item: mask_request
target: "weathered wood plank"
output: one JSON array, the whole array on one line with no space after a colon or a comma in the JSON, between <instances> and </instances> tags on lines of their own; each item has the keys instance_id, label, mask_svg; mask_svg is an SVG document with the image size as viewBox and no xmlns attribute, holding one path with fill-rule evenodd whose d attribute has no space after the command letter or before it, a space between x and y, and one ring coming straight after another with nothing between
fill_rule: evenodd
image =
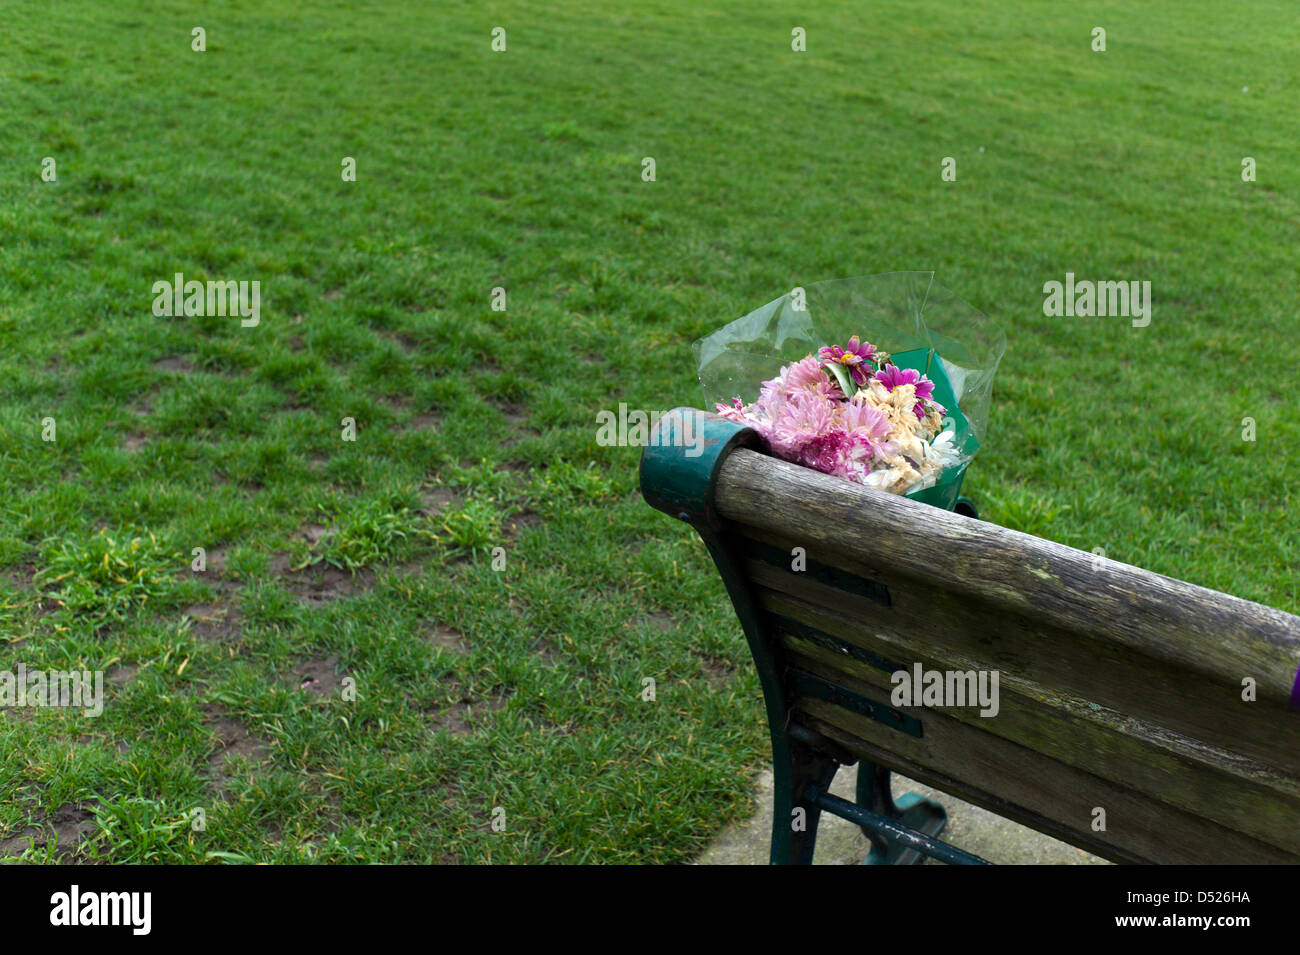
<instances>
[{"instance_id":1,"label":"weathered wood plank","mask_svg":"<svg viewBox=\"0 0 1300 955\"><path fill-rule=\"evenodd\" d=\"M747 450L736 450L723 462L715 492L716 510L724 519L792 534L807 546L842 552L867 565L882 566L945 591L1006 608L1026 618L1138 652L1212 680L1253 678L1257 681L1260 706L1286 707L1300 662L1300 618L1261 605L822 474Z\"/></svg>"},{"instance_id":2,"label":"weathered wood plank","mask_svg":"<svg viewBox=\"0 0 1300 955\"><path fill-rule=\"evenodd\" d=\"M1108 711L1094 711L1082 701L1037 700L1034 686L1003 675L1000 687L1000 709L996 717L982 718L975 709L942 709L940 713L979 731L990 732L1093 775L1121 781L1149 798L1279 846L1300 856L1300 780L1279 776L1261 767ZM850 657L791 636L782 638L792 664L867 698L889 700L892 684L888 675ZM968 669L961 660L918 659L927 668ZM897 707L927 725L932 711L924 707Z\"/></svg>"},{"instance_id":3,"label":"weathered wood plank","mask_svg":"<svg viewBox=\"0 0 1300 955\"><path fill-rule=\"evenodd\" d=\"M1113 781L1067 766L1036 751L964 725L932 710L927 713L923 738L905 735L863 716L819 700L801 700L793 717L853 752L1014 819L1032 817L1035 828L1117 861L1200 864L1245 863L1300 863L1300 856L1148 798ZM1091 829L1095 808L1105 809L1106 832L1096 832ZM941 776L955 777L962 783L955 791L935 781Z\"/></svg>"},{"instance_id":4,"label":"weathered wood plank","mask_svg":"<svg viewBox=\"0 0 1300 955\"><path fill-rule=\"evenodd\" d=\"M1084 700L1225 751L1238 753L1287 775L1300 776L1300 715L1256 702L1243 702L1237 679L1221 676L1217 682L1126 646L1092 639L971 598L955 597L930 584L891 574L880 573L848 560L841 563L872 577L889 591L889 606L827 587L807 574L748 560L745 569L756 584L800 601L787 612L831 634L908 664L920 655L941 653L979 668L996 669L1042 687L1047 695ZM753 528L738 528L744 532L762 534L784 548L791 538ZM827 550L812 549L807 555L826 561L842 561Z\"/></svg>"},{"instance_id":5,"label":"weathered wood plank","mask_svg":"<svg viewBox=\"0 0 1300 955\"><path fill-rule=\"evenodd\" d=\"M1156 860L1147 858L1095 838L1094 832L1078 833L1065 827L1053 819L1040 815L990 792L976 789L963 780L942 770L920 765L901 756L891 748L877 746L803 711L798 714L799 722L861 758L983 808L998 815L1114 862L1130 864L1153 864Z\"/></svg>"}]
</instances>

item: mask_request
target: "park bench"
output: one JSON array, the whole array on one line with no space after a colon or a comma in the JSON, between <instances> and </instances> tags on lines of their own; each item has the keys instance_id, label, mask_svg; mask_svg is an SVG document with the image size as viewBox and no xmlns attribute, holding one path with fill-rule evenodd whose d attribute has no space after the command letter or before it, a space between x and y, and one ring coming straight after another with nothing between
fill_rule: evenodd
<instances>
[{"instance_id":1,"label":"park bench","mask_svg":"<svg viewBox=\"0 0 1300 955\"><path fill-rule=\"evenodd\" d=\"M677 409L663 417L642 454L640 484L646 502L696 528L716 565L746 634L765 698L776 780L771 862L811 863L821 811L859 824L873 844L869 863L985 861L935 839L947 819L940 804L916 796L891 799L889 773L897 772L1112 861L1130 863L1300 863L1300 617L978 520L967 503L953 512L851 483L767 456L755 431L694 409ZM921 681L937 672L954 691L996 672L998 707L896 705L895 689L919 664ZM837 768L859 762L856 803L828 792Z\"/></svg>"}]
</instances>

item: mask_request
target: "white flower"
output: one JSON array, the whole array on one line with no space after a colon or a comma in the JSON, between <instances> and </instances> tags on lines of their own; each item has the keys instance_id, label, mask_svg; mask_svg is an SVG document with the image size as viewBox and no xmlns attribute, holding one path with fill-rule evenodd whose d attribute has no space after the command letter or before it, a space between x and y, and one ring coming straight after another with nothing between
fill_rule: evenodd
<instances>
[{"instance_id":1,"label":"white flower","mask_svg":"<svg viewBox=\"0 0 1300 955\"><path fill-rule=\"evenodd\" d=\"M960 457L960 450L954 447L955 435L953 430L948 430L935 437L928 445L924 445L924 452L926 460L935 462L941 470L957 463Z\"/></svg>"}]
</instances>

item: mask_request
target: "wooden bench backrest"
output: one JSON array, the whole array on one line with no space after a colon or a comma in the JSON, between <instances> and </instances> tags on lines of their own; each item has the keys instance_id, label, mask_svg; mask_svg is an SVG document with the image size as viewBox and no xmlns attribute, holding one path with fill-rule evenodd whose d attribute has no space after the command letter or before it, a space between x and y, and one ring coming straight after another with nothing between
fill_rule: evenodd
<instances>
[{"instance_id":1,"label":"wooden bench backrest","mask_svg":"<svg viewBox=\"0 0 1300 955\"><path fill-rule=\"evenodd\" d=\"M1300 714L1292 706L1300 658L1299 617L1041 539L844 481L740 447L721 456L710 481L708 517L742 571L744 586L780 668L789 717L851 752L1106 857L1131 862L1300 862ZM998 713L981 717L979 707L893 706L894 672L924 670L998 673ZM1254 702L1243 700L1247 678L1254 682ZM800 547L805 567L792 569Z\"/></svg>"}]
</instances>

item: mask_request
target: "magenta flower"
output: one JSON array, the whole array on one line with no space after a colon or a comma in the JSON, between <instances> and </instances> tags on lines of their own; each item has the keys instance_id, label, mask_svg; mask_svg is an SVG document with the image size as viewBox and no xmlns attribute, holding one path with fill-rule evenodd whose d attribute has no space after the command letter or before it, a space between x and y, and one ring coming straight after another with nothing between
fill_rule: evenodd
<instances>
[{"instance_id":1,"label":"magenta flower","mask_svg":"<svg viewBox=\"0 0 1300 955\"><path fill-rule=\"evenodd\" d=\"M913 409L918 419L924 419L926 412L926 405L931 405L942 414L946 413L946 408L933 399L934 382L913 369L901 369L891 363L876 373L875 380L881 381L890 392L901 385L910 384L914 386L917 399Z\"/></svg>"},{"instance_id":2,"label":"magenta flower","mask_svg":"<svg viewBox=\"0 0 1300 955\"><path fill-rule=\"evenodd\" d=\"M861 342L857 335L851 337L843 349L838 345L823 347L819 350L818 356L821 362L826 363L834 362L848 367L856 384L864 386L870 375L863 366L868 362L874 361L877 353L875 347L868 342Z\"/></svg>"},{"instance_id":3,"label":"magenta flower","mask_svg":"<svg viewBox=\"0 0 1300 955\"><path fill-rule=\"evenodd\" d=\"M931 398L924 401L918 401L914 406L914 412L919 419L924 419L926 411L924 405L927 403L941 415L946 415L946 407Z\"/></svg>"},{"instance_id":4,"label":"magenta flower","mask_svg":"<svg viewBox=\"0 0 1300 955\"><path fill-rule=\"evenodd\" d=\"M920 396L920 386L922 379L920 373L913 369L902 369L893 364L889 364L874 375L875 380L881 381L891 393L898 386L909 384L916 386L918 397ZM932 382L930 386L932 391Z\"/></svg>"}]
</instances>

